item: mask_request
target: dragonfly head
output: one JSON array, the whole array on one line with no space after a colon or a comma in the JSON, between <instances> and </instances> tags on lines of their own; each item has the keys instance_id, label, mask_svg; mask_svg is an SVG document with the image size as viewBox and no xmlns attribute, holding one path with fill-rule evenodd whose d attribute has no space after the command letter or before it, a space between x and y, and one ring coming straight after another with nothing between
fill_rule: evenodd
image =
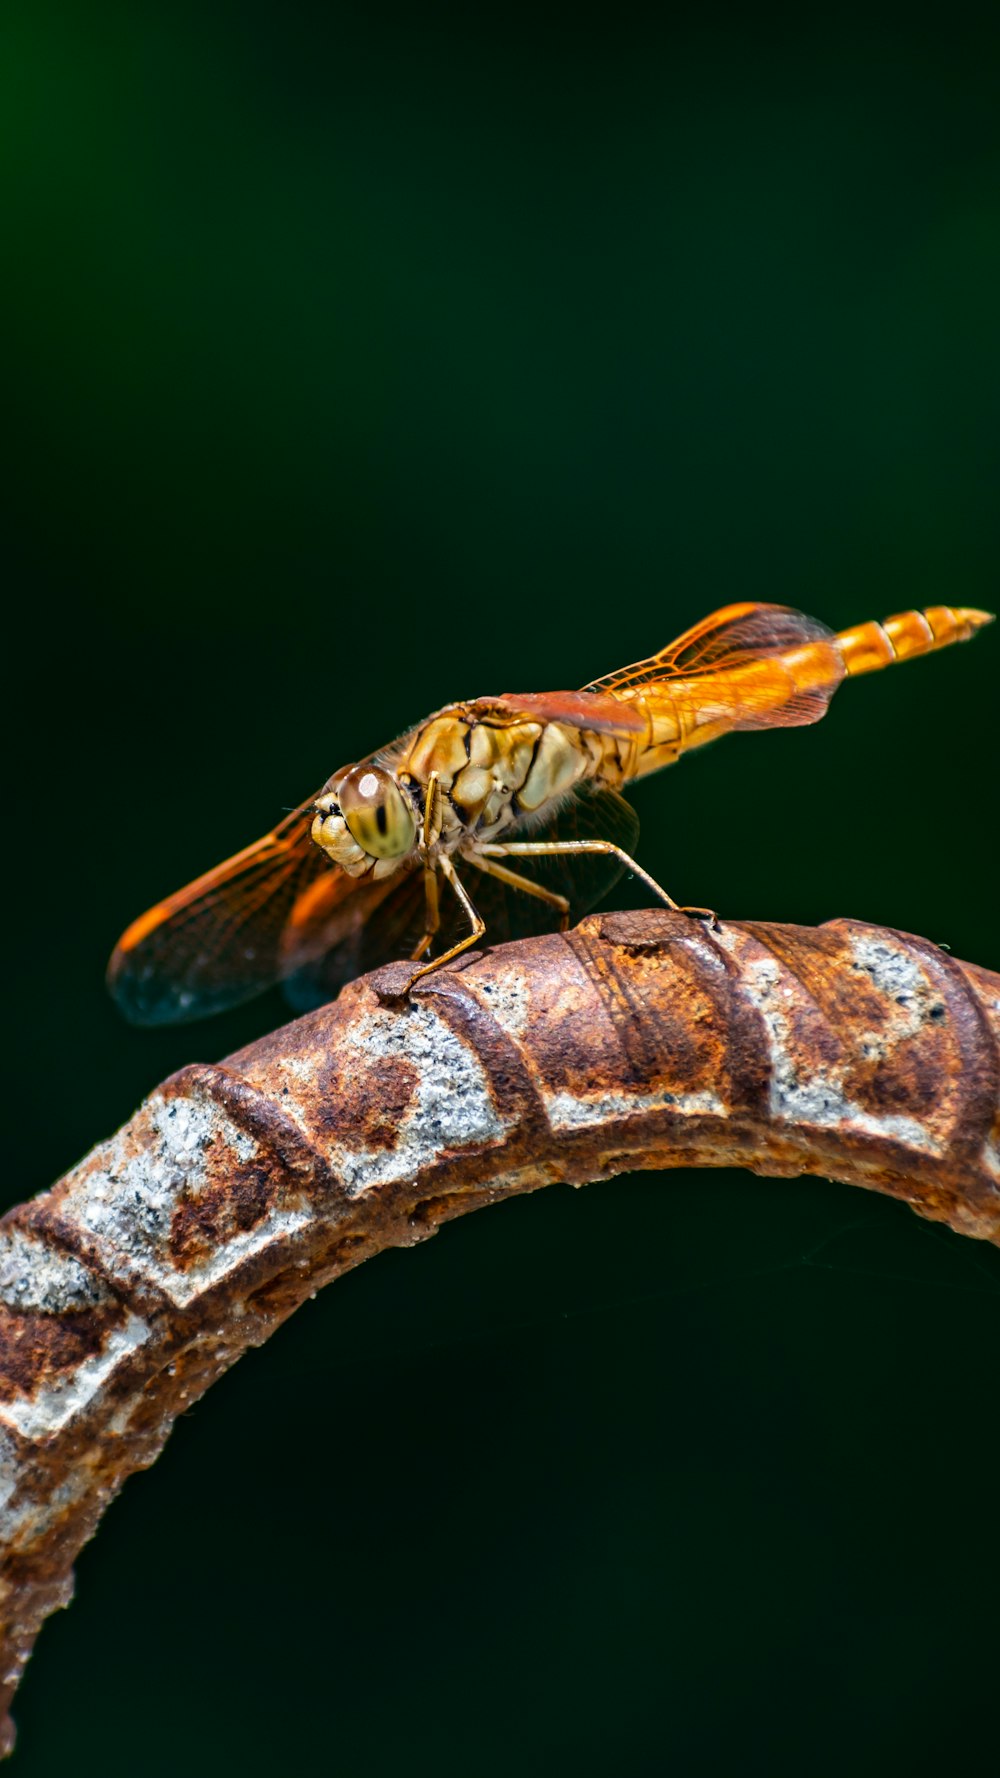
<instances>
[{"instance_id":1,"label":"dragonfly head","mask_svg":"<svg viewBox=\"0 0 1000 1778\"><path fill-rule=\"evenodd\" d=\"M331 780L329 786L316 801L311 837L329 856L352 876L363 876L370 870L375 878L388 876L397 868L402 858L412 851L417 837L416 817L410 801L394 775L380 766L367 764L346 768Z\"/></svg>"}]
</instances>

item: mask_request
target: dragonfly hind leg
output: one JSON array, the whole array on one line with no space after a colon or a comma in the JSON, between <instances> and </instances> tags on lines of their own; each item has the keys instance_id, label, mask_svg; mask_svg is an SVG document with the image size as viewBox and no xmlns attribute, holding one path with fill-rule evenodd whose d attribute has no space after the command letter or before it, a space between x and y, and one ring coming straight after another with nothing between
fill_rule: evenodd
<instances>
[{"instance_id":1,"label":"dragonfly hind leg","mask_svg":"<svg viewBox=\"0 0 1000 1778\"><path fill-rule=\"evenodd\" d=\"M594 839L571 841L487 843L476 848L486 868L486 859L508 857L557 856L585 853L613 855L633 874L641 881L671 910L707 919L712 926L719 926L718 916L714 910L702 907L680 905L622 848L611 842Z\"/></svg>"},{"instance_id":2,"label":"dragonfly hind leg","mask_svg":"<svg viewBox=\"0 0 1000 1778\"><path fill-rule=\"evenodd\" d=\"M471 856L477 868L508 886L544 902L554 908L560 915L559 930L566 931L569 922L570 904L566 897L548 889L497 862L492 855L487 856L482 848Z\"/></svg>"}]
</instances>

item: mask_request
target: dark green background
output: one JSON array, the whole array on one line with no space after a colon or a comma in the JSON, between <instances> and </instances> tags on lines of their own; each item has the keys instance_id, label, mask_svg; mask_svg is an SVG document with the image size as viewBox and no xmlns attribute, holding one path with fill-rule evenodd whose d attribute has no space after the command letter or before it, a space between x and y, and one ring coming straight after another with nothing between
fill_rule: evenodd
<instances>
[{"instance_id":1,"label":"dark green background","mask_svg":"<svg viewBox=\"0 0 1000 1778\"><path fill-rule=\"evenodd\" d=\"M223 1055L281 1017L278 998L201 1028L139 1035L120 1024L101 986L105 956L128 918L263 829L331 772L453 696L575 685L653 649L721 602L754 596L798 605L837 626L928 602L997 606L1000 247L998 42L950 20L937 37L831 19L592 24L343 8L153 6L64 12L38 0L7 20L2 57L5 404L5 755L8 1200L42 1189L179 1064ZM995 1760L1000 1257L841 1185L683 1172L520 1200L350 1275L235 1370L179 1426L155 1471L132 1481L78 1566L78 1600L45 1630L19 1702L21 1774L354 1774L974 1772ZM818 729L734 739L639 789L643 861L680 897L737 915L812 923L843 913L912 928L996 968L997 631L969 647L845 689Z\"/></svg>"}]
</instances>

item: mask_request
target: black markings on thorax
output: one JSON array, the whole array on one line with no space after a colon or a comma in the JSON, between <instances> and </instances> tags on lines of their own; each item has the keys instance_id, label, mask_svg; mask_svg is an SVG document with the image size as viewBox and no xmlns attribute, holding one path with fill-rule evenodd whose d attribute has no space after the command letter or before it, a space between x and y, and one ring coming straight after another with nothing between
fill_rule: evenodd
<instances>
[{"instance_id":1,"label":"black markings on thorax","mask_svg":"<svg viewBox=\"0 0 1000 1778\"><path fill-rule=\"evenodd\" d=\"M513 795L512 804L519 812L524 812L520 803L520 793L529 779L535 764L539 749L548 729L548 724L543 724L534 744L528 766L521 780L521 784Z\"/></svg>"}]
</instances>

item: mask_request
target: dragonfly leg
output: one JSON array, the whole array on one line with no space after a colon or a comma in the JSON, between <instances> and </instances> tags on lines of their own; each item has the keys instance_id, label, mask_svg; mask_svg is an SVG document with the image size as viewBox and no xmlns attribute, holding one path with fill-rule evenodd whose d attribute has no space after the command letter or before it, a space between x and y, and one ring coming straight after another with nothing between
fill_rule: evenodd
<instances>
[{"instance_id":1,"label":"dragonfly leg","mask_svg":"<svg viewBox=\"0 0 1000 1778\"><path fill-rule=\"evenodd\" d=\"M566 897L548 889L496 862L492 856L486 857L481 851L471 855L471 861L485 873L513 888L543 901L557 910L560 915L560 930L567 930L570 905Z\"/></svg>"},{"instance_id":2,"label":"dragonfly leg","mask_svg":"<svg viewBox=\"0 0 1000 1778\"><path fill-rule=\"evenodd\" d=\"M439 854L438 866L453 890L470 921L471 931L439 957L426 964L413 975L411 983L447 963L466 950L480 938L485 930L485 923L472 902L447 854Z\"/></svg>"},{"instance_id":3,"label":"dragonfly leg","mask_svg":"<svg viewBox=\"0 0 1000 1778\"><path fill-rule=\"evenodd\" d=\"M425 912L425 933L411 956L411 961L417 961L426 954L439 928L440 921L437 873L436 868L431 864L426 864L424 868Z\"/></svg>"},{"instance_id":4,"label":"dragonfly leg","mask_svg":"<svg viewBox=\"0 0 1000 1778\"><path fill-rule=\"evenodd\" d=\"M479 852L489 857L522 857L567 855L575 853L596 853L615 856L670 909L708 919L712 925L718 925L718 917L714 910L700 907L681 906L624 850L611 842L594 839L570 841L490 843L480 845Z\"/></svg>"},{"instance_id":5,"label":"dragonfly leg","mask_svg":"<svg viewBox=\"0 0 1000 1778\"><path fill-rule=\"evenodd\" d=\"M422 845L424 854L425 932L411 956L411 961L418 961L426 954L439 928L440 923L437 866L430 858L430 850L440 828L438 817L439 797L439 773L433 770L428 776L422 828Z\"/></svg>"},{"instance_id":6,"label":"dragonfly leg","mask_svg":"<svg viewBox=\"0 0 1000 1778\"><path fill-rule=\"evenodd\" d=\"M429 773L426 788L422 829L422 845L426 855L440 834L441 822L439 812L440 793L439 784L439 773L434 770Z\"/></svg>"}]
</instances>

